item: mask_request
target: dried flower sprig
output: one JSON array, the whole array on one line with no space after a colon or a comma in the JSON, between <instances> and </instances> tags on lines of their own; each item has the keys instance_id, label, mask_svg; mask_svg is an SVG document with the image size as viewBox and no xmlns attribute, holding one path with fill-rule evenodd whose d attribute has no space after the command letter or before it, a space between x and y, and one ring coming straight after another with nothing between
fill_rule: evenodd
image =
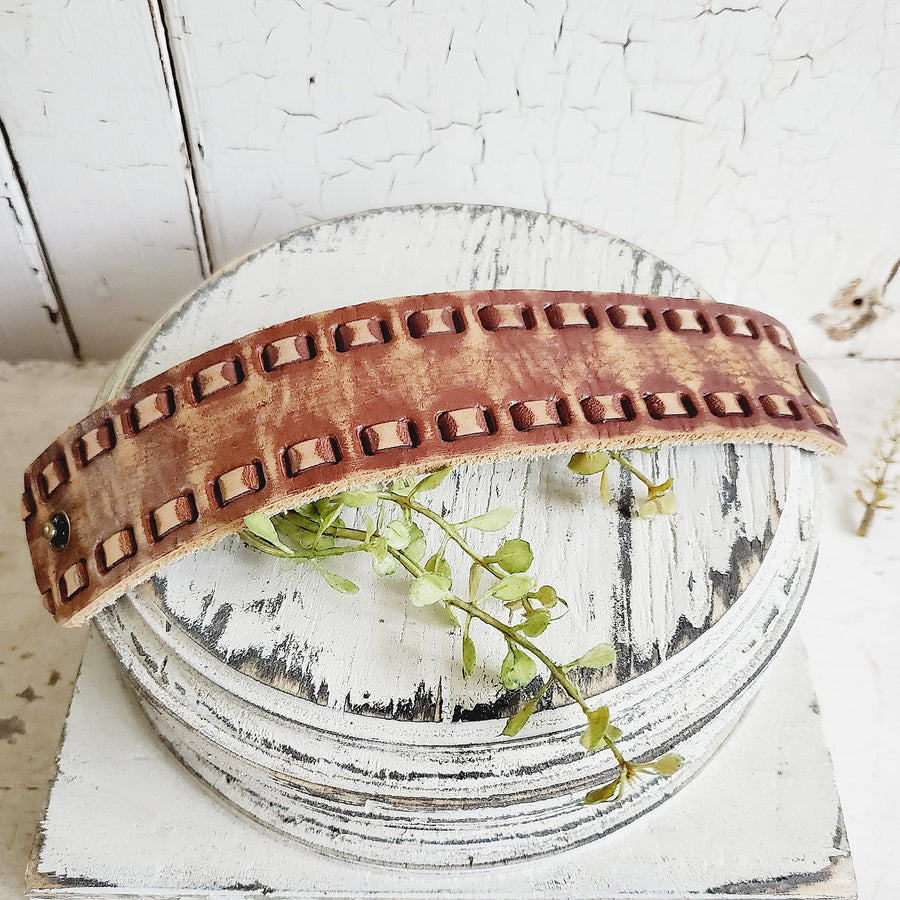
<instances>
[{"instance_id":1,"label":"dried flower sprig","mask_svg":"<svg viewBox=\"0 0 900 900\"><path fill-rule=\"evenodd\" d=\"M866 509L856 534L865 538L871 525L876 510L888 510L893 508L892 504L885 503L891 495L900 492L900 475L891 469L900 462L900 399L897 400L891 412L885 420L868 464L863 469L862 476L866 484L866 489L857 489L856 496Z\"/></svg>"},{"instance_id":2,"label":"dried flower sprig","mask_svg":"<svg viewBox=\"0 0 900 900\"><path fill-rule=\"evenodd\" d=\"M522 730L554 682L581 708L587 723L579 742L589 753L607 748L618 765L615 779L587 793L583 802L591 804L618 800L629 782L643 774L670 775L679 769L683 758L671 752L644 764L626 760L616 744L622 732L611 723L608 705L592 708L568 673L576 667L601 669L615 662L615 649L611 644L599 643L566 664L555 661L534 642L553 621L553 609L565 602L551 585L540 585L530 572L535 558L528 542L520 538L504 540L490 556L480 553L464 538L465 531L498 532L510 524L515 512L511 507L496 508L455 525L418 499L419 495L437 487L452 470L445 468L419 479L401 478L387 485L347 491L271 517L260 514L247 515L241 536L247 544L272 556L309 562L332 589L348 594L358 593L359 586L323 565L323 560L355 552L369 553L374 574L387 577L402 569L412 577L408 597L414 606L441 605L462 630L462 674L467 680L475 669L478 654L471 633L474 621L491 628L502 636L507 649L500 665L500 681L508 691L528 688L538 677L538 665L547 670L544 683L524 706L508 720L501 734L512 737ZM671 478L657 486L617 452L577 454L568 465L579 474L605 473L613 459L646 484L648 495L638 512L645 519L675 508L640 512L649 503L660 504L671 495ZM469 563L466 598L454 587L454 574L446 553L454 546ZM364 515L363 527L349 527L343 516L362 509L374 511ZM510 620L503 622L486 607L500 603ZM430 547L423 526L437 528L438 544Z\"/></svg>"}]
</instances>

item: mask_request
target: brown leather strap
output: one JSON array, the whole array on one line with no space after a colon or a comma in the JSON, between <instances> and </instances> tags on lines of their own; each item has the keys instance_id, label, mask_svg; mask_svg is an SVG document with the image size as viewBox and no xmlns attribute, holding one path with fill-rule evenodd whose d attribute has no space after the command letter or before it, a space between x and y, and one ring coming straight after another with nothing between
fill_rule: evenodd
<instances>
[{"instance_id":1,"label":"brown leather strap","mask_svg":"<svg viewBox=\"0 0 900 900\"><path fill-rule=\"evenodd\" d=\"M48 610L63 624L78 624L171 561L239 529L249 511L273 513L351 487L452 464L608 446L622 448L677 442L781 442L821 451L839 451L844 444L831 411L813 399L797 372L799 358L785 326L762 313L724 304L631 295L535 291L498 291L426 295L364 304L297 319L252 334L176 366L91 413L44 451L26 472L23 512L38 585ZM54 547L42 531L54 515L68 518L69 536L58 531Z\"/></svg>"}]
</instances>

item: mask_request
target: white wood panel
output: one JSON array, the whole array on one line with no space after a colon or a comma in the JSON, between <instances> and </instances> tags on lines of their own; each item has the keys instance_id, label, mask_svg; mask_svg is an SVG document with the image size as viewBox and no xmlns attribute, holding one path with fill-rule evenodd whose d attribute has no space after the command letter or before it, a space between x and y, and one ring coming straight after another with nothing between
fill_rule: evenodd
<instances>
[{"instance_id":1,"label":"white wood panel","mask_svg":"<svg viewBox=\"0 0 900 900\"><path fill-rule=\"evenodd\" d=\"M63 359L72 358L73 348L66 334L59 307L33 220L4 141L0 140L0 360L15 361L31 358Z\"/></svg>"},{"instance_id":2,"label":"white wood panel","mask_svg":"<svg viewBox=\"0 0 900 900\"><path fill-rule=\"evenodd\" d=\"M757 306L785 318L808 355L854 352L871 356L896 356L900 345L900 316L890 317L853 344L830 342L810 319L848 279L868 275L876 254L900 254L900 78L895 65L900 51L900 5L876 0L763 0L759 3L633 0L620 4L470 0L467 4L306 0L248 4L240 0L163 0L199 169L198 180L214 254L221 263L302 224L363 209L427 201L495 203L547 211L604 228L651 249L697 279L719 300Z\"/></svg>"},{"instance_id":3,"label":"white wood panel","mask_svg":"<svg viewBox=\"0 0 900 900\"><path fill-rule=\"evenodd\" d=\"M150 8L146 4L93 0L33 0L24 4L7 0L0 12L0 81L3 85L0 108L44 244L85 356L103 358L117 355L169 306L203 277L189 196L191 183L182 146L181 117L166 84Z\"/></svg>"}]
</instances>

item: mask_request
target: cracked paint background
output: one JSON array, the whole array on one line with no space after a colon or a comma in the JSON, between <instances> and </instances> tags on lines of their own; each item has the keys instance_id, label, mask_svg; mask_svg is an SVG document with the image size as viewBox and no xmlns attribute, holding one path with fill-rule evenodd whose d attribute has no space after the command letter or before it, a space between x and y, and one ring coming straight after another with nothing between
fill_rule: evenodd
<instances>
[{"instance_id":1,"label":"cracked paint background","mask_svg":"<svg viewBox=\"0 0 900 900\"><path fill-rule=\"evenodd\" d=\"M7 1L1 20L0 75L6 88L0 107L24 200L7 184L8 206L0 211L0 258L6 265L0 356L65 355L65 341L37 341L30 332L59 333L42 308L62 299L85 357L113 358L207 272L296 227L367 208L435 201L489 203L546 211L603 228L651 250L692 275L718 299L760 307L785 319L808 354L841 353L808 320L842 283L865 271L878 253L900 253L900 6L896 2L781 0L760 3L638 2L370 2L149 0L148 4ZM900 325L893 316L852 350L872 357L894 356ZM44 262L19 241L32 217Z\"/></svg>"}]
</instances>

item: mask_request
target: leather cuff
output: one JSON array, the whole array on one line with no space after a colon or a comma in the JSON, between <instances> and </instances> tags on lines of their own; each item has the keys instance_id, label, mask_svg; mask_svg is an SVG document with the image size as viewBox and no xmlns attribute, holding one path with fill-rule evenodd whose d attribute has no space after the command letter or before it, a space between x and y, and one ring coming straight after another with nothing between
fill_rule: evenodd
<instances>
[{"instance_id":1,"label":"leather cuff","mask_svg":"<svg viewBox=\"0 0 900 900\"><path fill-rule=\"evenodd\" d=\"M299 318L251 334L171 368L90 414L49 446L26 471L22 509L37 582L46 607L62 625L79 624L172 561L240 529L244 515L256 511L272 514L353 487L443 467L516 456L690 442L765 442L789 444L820 452L839 452L845 446L825 395L781 322L754 310L710 302L618 294L518 290L432 294L369 303Z\"/></svg>"}]
</instances>

